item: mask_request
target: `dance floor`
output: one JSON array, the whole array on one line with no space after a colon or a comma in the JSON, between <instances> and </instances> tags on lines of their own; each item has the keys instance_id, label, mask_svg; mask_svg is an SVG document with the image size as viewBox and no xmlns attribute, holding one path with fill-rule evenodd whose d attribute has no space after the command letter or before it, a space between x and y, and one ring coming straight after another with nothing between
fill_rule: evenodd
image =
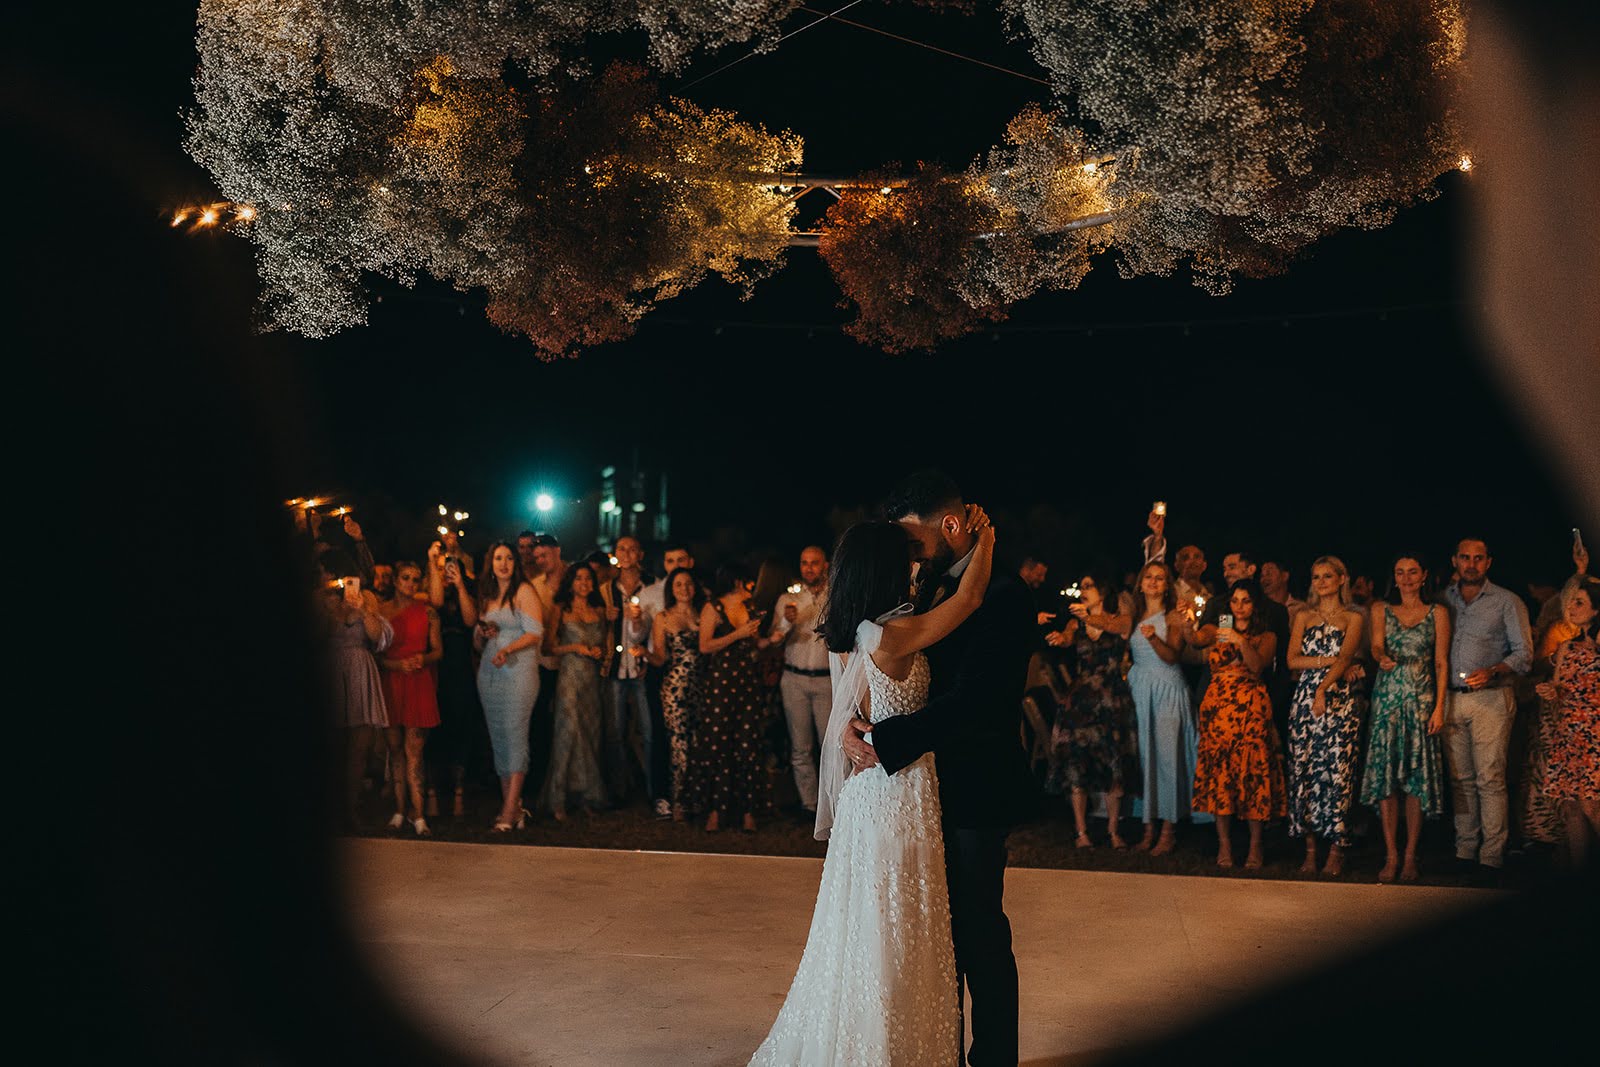
<instances>
[{"instance_id":1,"label":"dance floor","mask_svg":"<svg viewBox=\"0 0 1600 1067\"><path fill-rule=\"evenodd\" d=\"M800 858L632 852L350 839L344 842L357 931L398 1000L464 1051L500 1064L621 1065L743 1064L763 1037L787 990L809 929L821 862ZM1391 931L1488 900L1481 890L1010 868L1005 889L1021 977L1021 1049L1024 1065L1081 1064L1136 1037L1148 1037L1296 972L1380 941Z\"/></svg>"}]
</instances>

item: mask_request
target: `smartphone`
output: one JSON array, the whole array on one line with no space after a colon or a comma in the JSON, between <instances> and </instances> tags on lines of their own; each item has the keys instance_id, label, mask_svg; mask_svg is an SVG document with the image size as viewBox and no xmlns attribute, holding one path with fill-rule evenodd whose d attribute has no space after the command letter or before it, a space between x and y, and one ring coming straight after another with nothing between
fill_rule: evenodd
<instances>
[{"instance_id":1,"label":"smartphone","mask_svg":"<svg viewBox=\"0 0 1600 1067\"><path fill-rule=\"evenodd\" d=\"M1165 516L1167 513L1167 506L1165 501L1156 501L1153 506L1154 513L1160 516Z\"/></svg>"},{"instance_id":2,"label":"smartphone","mask_svg":"<svg viewBox=\"0 0 1600 1067\"><path fill-rule=\"evenodd\" d=\"M362 603L361 586L361 579L357 576L351 576L343 579L342 586L345 600L352 604L358 606Z\"/></svg>"},{"instance_id":3,"label":"smartphone","mask_svg":"<svg viewBox=\"0 0 1600 1067\"><path fill-rule=\"evenodd\" d=\"M1232 630L1234 626L1234 615L1230 613L1219 614L1218 623L1219 628Z\"/></svg>"},{"instance_id":4,"label":"smartphone","mask_svg":"<svg viewBox=\"0 0 1600 1067\"><path fill-rule=\"evenodd\" d=\"M1572 527L1572 533L1574 550L1580 550L1584 547L1579 527Z\"/></svg>"}]
</instances>

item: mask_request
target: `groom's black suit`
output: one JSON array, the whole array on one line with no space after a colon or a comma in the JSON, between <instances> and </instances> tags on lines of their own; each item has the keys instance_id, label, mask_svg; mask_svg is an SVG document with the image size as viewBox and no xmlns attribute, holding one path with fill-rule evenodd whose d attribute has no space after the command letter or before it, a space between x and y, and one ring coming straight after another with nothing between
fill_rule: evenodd
<instances>
[{"instance_id":1,"label":"groom's black suit","mask_svg":"<svg viewBox=\"0 0 1600 1067\"><path fill-rule=\"evenodd\" d=\"M1013 825L1032 816L1038 798L1020 739L1021 705L1028 662L1036 640L1036 614L1026 589L1018 580L995 576L980 607L956 630L926 651L932 676L928 705L914 714L894 717L874 725L871 738L883 770L892 775L930 750L935 753L942 807L957 976L970 994L973 1041L967 1060L975 1067L1018 1062L1018 982L1009 924L1002 904L1006 836ZM957 580L947 575L924 589L918 608L925 611L939 590L953 592Z\"/></svg>"}]
</instances>

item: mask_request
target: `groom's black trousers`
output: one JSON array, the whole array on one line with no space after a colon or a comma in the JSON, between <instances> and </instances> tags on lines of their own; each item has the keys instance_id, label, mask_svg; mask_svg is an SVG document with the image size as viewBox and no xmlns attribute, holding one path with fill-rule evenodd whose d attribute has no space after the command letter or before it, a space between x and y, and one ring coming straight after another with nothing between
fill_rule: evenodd
<instances>
[{"instance_id":1,"label":"groom's black trousers","mask_svg":"<svg viewBox=\"0 0 1600 1067\"><path fill-rule=\"evenodd\" d=\"M1010 924L1002 908L1007 830L946 827L944 836L958 986L963 982L971 1000L971 1025L973 1040L966 1061L974 1067L1018 1063L1018 973L1012 949Z\"/></svg>"}]
</instances>

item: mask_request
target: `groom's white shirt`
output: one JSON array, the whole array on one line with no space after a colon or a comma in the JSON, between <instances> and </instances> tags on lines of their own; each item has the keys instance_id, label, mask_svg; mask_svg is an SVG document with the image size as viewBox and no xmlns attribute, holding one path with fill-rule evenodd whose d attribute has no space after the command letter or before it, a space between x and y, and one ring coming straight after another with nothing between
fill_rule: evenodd
<instances>
[{"instance_id":1,"label":"groom's white shirt","mask_svg":"<svg viewBox=\"0 0 1600 1067\"><path fill-rule=\"evenodd\" d=\"M977 547L975 543L973 548L950 567L946 574L950 577L959 580L969 565ZM936 595L930 606L935 606L947 595L948 589Z\"/></svg>"}]
</instances>

